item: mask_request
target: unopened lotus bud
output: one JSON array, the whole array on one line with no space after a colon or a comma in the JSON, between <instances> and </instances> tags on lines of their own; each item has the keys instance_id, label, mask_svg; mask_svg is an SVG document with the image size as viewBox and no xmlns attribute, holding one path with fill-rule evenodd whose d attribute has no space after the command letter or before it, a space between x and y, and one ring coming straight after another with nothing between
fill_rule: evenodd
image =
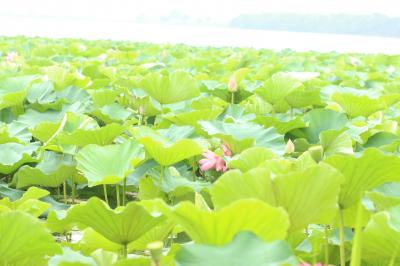
<instances>
[{"instance_id":1,"label":"unopened lotus bud","mask_svg":"<svg viewBox=\"0 0 400 266\"><path fill-rule=\"evenodd\" d=\"M235 77L231 77L228 83L228 90L232 93L236 92L237 90L237 82Z\"/></svg>"},{"instance_id":2,"label":"unopened lotus bud","mask_svg":"<svg viewBox=\"0 0 400 266\"><path fill-rule=\"evenodd\" d=\"M140 115L144 115L144 108L141 104L138 109L139 116Z\"/></svg>"},{"instance_id":3,"label":"unopened lotus bud","mask_svg":"<svg viewBox=\"0 0 400 266\"><path fill-rule=\"evenodd\" d=\"M149 250L153 261L153 265L159 265L160 262L162 258L162 254L163 246L164 245L162 241L155 241L157 242L152 242L147 245L147 249Z\"/></svg>"},{"instance_id":4,"label":"unopened lotus bud","mask_svg":"<svg viewBox=\"0 0 400 266\"><path fill-rule=\"evenodd\" d=\"M317 162L320 162L323 158L323 147L320 145L316 146L314 146L309 148L308 151L313 159Z\"/></svg>"},{"instance_id":5,"label":"unopened lotus bud","mask_svg":"<svg viewBox=\"0 0 400 266\"><path fill-rule=\"evenodd\" d=\"M294 152L295 150L295 146L293 142L289 139L286 145L285 152L286 154L290 154Z\"/></svg>"}]
</instances>

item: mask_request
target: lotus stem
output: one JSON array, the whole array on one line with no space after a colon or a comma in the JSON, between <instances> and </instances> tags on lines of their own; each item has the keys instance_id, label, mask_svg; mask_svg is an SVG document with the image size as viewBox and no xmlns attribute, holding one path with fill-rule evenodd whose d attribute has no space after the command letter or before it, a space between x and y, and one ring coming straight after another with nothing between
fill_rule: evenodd
<instances>
[{"instance_id":1,"label":"lotus stem","mask_svg":"<svg viewBox=\"0 0 400 266\"><path fill-rule=\"evenodd\" d=\"M60 186L58 186L57 189L57 197L59 201L61 198L61 193Z\"/></svg>"},{"instance_id":2,"label":"lotus stem","mask_svg":"<svg viewBox=\"0 0 400 266\"><path fill-rule=\"evenodd\" d=\"M234 104L235 99L234 92L231 92L231 104Z\"/></svg>"},{"instance_id":3,"label":"lotus stem","mask_svg":"<svg viewBox=\"0 0 400 266\"><path fill-rule=\"evenodd\" d=\"M350 266L360 266L361 264L361 255L362 235L362 231L363 211L363 207L361 203L362 202L359 202L357 207L356 220L355 231L355 235L353 239L352 251L351 256L351 261Z\"/></svg>"},{"instance_id":4,"label":"lotus stem","mask_svg":"<svg viewBox=\"0 0 400 266\"><path fill-rule=\"evenodd\" d=\"M71 179L72 183L72 188L71 192L72 200L72 204L75 204L76 192L76 188L74 180L74 176L72 175Z\"/></svg>"},{"instance_id":5,"label":"lotus stem","mask_svg":"<svg viewBox=\"0 0 400 266\"><path fill-rule=\"evenodd\" d=\"M63 183L63 191L64 203L67 204L67 185L65 180Z\"/></svg>"},{"instance_id":6,"label":"lotus stem","mask_svg":"<svg viewBox=\"0 0 400 266\"><path fill-rule=\"evenodd\" d=\"M119 186L120 185L116 184L116 195L117 203L117 207L121 206L120 197L120 191Z\"/></svg>"},{"instance_id":7,"label":"lotus stem","mask_svg":"<svg viewBox=\"0 0 400 266\"><path fill-rule=\"evenodd\" d=\"M103 184L103 189L105 201L109 206L108 196L107 192L107 188L106 184Z\"/></svg>"},{"instance_id":8,"label":"lotus stem","mask_svg":"<svg viewBox=\"0 0 400 266\"><path fill-rule=\"evenodd\" d=\"M127 258L128 252L127 244L124 244L122 250L122 254L123 258Z\"/></svg>"},{"instance_id":9,"label":"lotus stem","mask_svg":"<svg viewBox=\"0 0 400 266\"><path fill-rule=\"evenodd\" d=\"M127 182L126 177L123 182L123 186L122 193L123 194L122 197L122 205L125 206L126 204L126 192Z\"/></svg>"},{"instance_id":10,"label":"lotus stem","mask_svg":"<svg viewBox=\"0 0 400 266\"><path fill-rule=\"evenodd\" d=\"M342 266L346 266L345 247L344 223L343 214L343 210L341 209L339 209L339 230L340 248L340 265Z\"/></svg>"},{"instance_id":11,"label":"lotus stem","mask_svg":"<svg viewBox=\"0 0 400 266\"><path fill-rule=\"evenodd\" d=\"M143 115L139 114L138 126L142 125Z\"/></svg>"},{"instance_id":12,"label":"lotus stem","mask_svg":"<svg viewBox=\"0 0 400 266\"><path fill-rule=\"evenodd\" d=\"M324 228L325 236L325 265L329 265L329 225L325 225L325 230Z\"/></svg>"}]
</instances>

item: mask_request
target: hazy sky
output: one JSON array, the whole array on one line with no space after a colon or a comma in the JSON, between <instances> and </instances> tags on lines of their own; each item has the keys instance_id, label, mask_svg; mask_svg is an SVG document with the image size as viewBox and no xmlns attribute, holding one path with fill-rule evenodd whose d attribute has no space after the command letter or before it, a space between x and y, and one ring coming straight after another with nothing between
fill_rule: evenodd
<instances>
[{"instance_id":1,"label":"hazy sky","mask_svg":"<svg viewBox=\"0 0 400 266\"><path fill-rule=\"evenodd\" d=\"M360 14L382 13L391 16L400 16L400 5L399 0L288 0L275 0L271 1L265 0L1 0L0 15L24 15L47 16L60 16L94 18L129 19L134 19L140 16L151 18L157 18L175 11L188 15L195 18L209 19L215 22L223 23L241 14L252 13L275 12L317 13L322 14L337 13Z\"/></svg>"}]
</instances>

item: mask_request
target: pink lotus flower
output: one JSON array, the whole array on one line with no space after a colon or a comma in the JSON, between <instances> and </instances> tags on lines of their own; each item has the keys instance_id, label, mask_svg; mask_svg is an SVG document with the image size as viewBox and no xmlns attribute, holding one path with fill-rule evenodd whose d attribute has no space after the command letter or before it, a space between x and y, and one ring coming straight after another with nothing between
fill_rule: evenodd
<instances>
[{"instance_id":1,"label":"pink lotus flower","mask_svg":"<svg viewBox=\"0 0 400 266\"><path fill-rule=\"evenodd\" d=\"M222 157L213 152L209 150L208 150L203 153L204 158L199 161L201 171L206 171L212 169L214 169L219 172L225 172L227 169L226 163ZM232 153L226 145L222 145L224 156L231 157Z\"/></svg>"},{"instance_id":2,"label":"pink lotus flower","mask_svg":"<svg viewBox=\"0 0 400 266\"><path fill-rule=\"evenodd\" d=\"M311 264L306 263L303 263L299 264L299 266L314 266ZM322 266L322 263L317 263L315 264L313 265L315 266Z\"/></svg>"},{"instance_id":3,"label":"pink lotus flower","mask_svg":"<svg viewBox=\"0 0 400 266\"><path fill-rule=\"evenodd\" d=\"M232 153L230 149L224 144L220 145L222 146L223 152L225 156L230 157L232 156Z\"/></svg>"},{"instance_id":4,"label":"pink lotus flower","mask_svg":"<svg viewBox=\"0 0 400 266\"><path fill-rule=\"evenodd\" d=\"M14 52L9 52L6 57L6 61L9 62L13 62L17 59L18 53L13 51Z\"/></svg>"},{"instance_id":5,"label":"pink lotus flower","mask_svg":"<svg viewBox=\"0 0 400 266\"><path fill-rule=\"evenodd\" d=\"M200 168L202 171L206 171L211 169L215 169L216 171L220 171L225 172L227 168L226 165L225 161L219 156L213 152L208 150L202 154L206 158L204 158L199 161L200 167Z\"/></svg>"}]
</instances>

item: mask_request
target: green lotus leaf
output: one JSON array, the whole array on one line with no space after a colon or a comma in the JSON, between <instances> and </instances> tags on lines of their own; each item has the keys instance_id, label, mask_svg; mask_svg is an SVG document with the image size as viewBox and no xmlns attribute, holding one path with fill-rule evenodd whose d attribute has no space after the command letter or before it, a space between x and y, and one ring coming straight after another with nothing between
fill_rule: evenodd
<instances>
[{"instance_id":1,"label":"green lotus leaf","mask_svg":"<svg viewBox=\"0 0 400 266\"><path fill-rule=\"evenodd\" d=\"M210 183L203 181L193 181L188 177L182 176L179 172L175 167L169 167L165 169L164 168L164 172L162 180L161 189L165 192L169 193L174 191L175 190L180 187L186 187L191 189L191 190L199 193L204 189L210 186ZM151 173L149 173L149 175L158 179L160 179L160 173L156 172L158 173L155 175Z\"/></svg>"},{"instance_id":2,"label":"green lotus leaf","mask_svg":"<svg viewBox=\"0 0 400 266\"><path fill-rule=\"evenodd\" d=\"M141 80L140 84L143 89L151 96L155 99L162 104L168 104L186 100L197 97L200 93L197 82L191 75L186 72L182 71L177 71L167 75L163 75L159 73L151 73L147 75Z\"/></svg>"},{"instance_id":3,"label":"green lotus leaf","mask_svg":"<svg viewBox=\"0 0 400 266\"><path fill-rule=\"evenodd\" d=\"M248 198L256 198L266 202L274 206L282 206L287 210L291 222L290 227L293 231L304 227L311 223L327 223L334 219L338 209L337 203L340 186L342 179L339 173L333 168L323 164L309 167L303 170L291 171L286 170L272 178L270 174L270 168L255 168L243 174L238 171L230 171L223 175L216 181L211 189L212 198L215 206L220 208L238 200Z\"/></svg>"},{"instance_id":4,"label":"green lotus leaf","mask_svg":"<svg viewBox=\"0 0 400 266\"><path fill-rule=\"evenodd\" d=\"M306 127L306 126L305 122L301 119L303 118L299 116L292 118L282 114L277 114L273 116L257 116L257 118L252 122L255 122L267 128L272 127L276 128L277 132L280 134L284 134L294 129Z\"/></svg>"},{"instance_id":5,"label":"green lotus leaf","mask_svg":"<svg viewBox=\"0 0 400 266\"><path fill-rule=\"evenodd\" d=\"M326 130L339 130L343 128L347 124L348 120L345 114L336 112L332 110L326 109L314 109L304 115L304 120L308 125L308 127L300 129L294 129L289 133L297 138L303 138L307 139L310 143L314 144L318 142L319 140L320 133Z\"/></svg>"},{"instance_id":6,"label":"green lotus leaf","mask_svg":"<svg viewBox=\"0 0 400 266\"><path fill-rule=\"evenodd\" d=\"M45 82L37 83L33 84L29 90L26 98L28 102L32 103L36 103L42 105L48 104L54 102L57 98L56 92L54 90L54 86L53 82L49 81L43 81Z\"/></svg>"},{"instance_id":7,"label":"green lotus leaf","mask_svg":"<svg viewBox=\"0 0 400 266\"><path fill-rule=\"evenodd\" d=\"M290 93L285 98L286 102L292 107L297 108L301 108L309 106L321 106L323 105L321 100L320 93L320 89L318 88L307 88L303 86L298 89Z\"/></svg>"},{"instance_id":8,"label":"green lotus leaf","mask_svg":"<svg viewBox=\"0 0 400 266\"><path fill-rule=\"evenodd\" d=\"M0 173L7 174L11 173L17 169L22 165L26 163L39 161L35 158L34 153L38 147L32 144L24 145L16 143L6 143L4 144L0 144Z\"/></svg>"},{"instance_id":9,"label":"green lotus leaf","mask_svg":"<svg viewBox=\"0 0 400 266\"><path fill-rule=\"evenodd\" d=\"M226 123L216 120L211 121L200 121L199 123L202 127L202 129L208 133L208 135L217 137L226 142L231 149L236 153L239 153L244 150L253 146L259 146L268 148L279 154L284 154L285 144L283 135L278 134L274 128L265 128L259 125L252 123Z\"/></svg>"},{"instance_id":10,"label":"green lotus leaf","mask_svg":"<svg viewBox=\"0 0 400 266\"><path fill-rule=\"evenodd\" d=\"M79 241L78 243L79 247L79 250L85 254L89 254L90 253L100 249L107 251L116 252L120 252L123 247L122 245L116 243L111 241L99 233L94 230L90 227L86 228L81 232L83 233L82 237Z\"/></svg>"},{"instance_id":11,"label":"green lotus leaf","mask_svg":"<svg viewBox=\"0 0 400 266\"><path fill-rule=\"evenodd\" d=\"M376 112L385 108L386 106L382 100L378 99L372 99L367 96L357 96L352 94L344 93L337 93L332 94L332 99L339 104L350 117L364 116L368 116Z\"/></svg>"},{"instance_id":12,"label":"green lotus leaf","mask_svg":"<svg viewBox=\"0 0 400 266\"><path fill-rule=\"evenodd\" d=\"M99 249L90 254L91 256L95 261L97 265L98 266L105 266L114 265L118 260L118 254L117 254L113 252L109 252Z\"/></svg>"},{"instance_id":13,"label":"green lotus leaf","mask_svg":"<svg viewBox=\"0 0 400 266\"><path fill-rule=\"evenodd\" d=\"M73 251L72 249L68 247L64 247L63 250L63 254L53 256L53 257L49 259L48 264L50 266L68 266L72 265L77 266L99 266L93 258L82 255L81 253L77 251Z\"/></svg>"},{"instance_id":14,"label":"green lotus leaf","mask_svg":"<svg viewBox=\"0 0 400 266\"><path fill-rule=\"evenodd\" d=\"M48 265L55 266L73 266L71 265L78 266L106 266L115 265L118 260L118 254L111 252L104 251L101 249L99 249L90 254L90 257L84 255L77 251L73 251L70 247L63 247L63 254L60 255L56 255L49 259Z\"/></svg>"},{"instance_id":15,"label":"green lotus leaf","mask_svg":"<svg viewBox=\"0 0 400 266\"><path fill-rule=\"evenodd\" d=\"M255 198L276 206L276 201L273 189L272 181L269 170L262 168L253 168L242 174L239 170L231 170L222 175L213 185L210 192L211 192L212 200L216 208L219 209L229 205L231 203L241 199Z\"/></svg>"},{"instance_id":16,"label":"green lotus leaf","mask_svg":"<svg viewBox=\"0 0 400 266\"><path fill-rule=\"evenodd\" d=\"M298 265L297 259L293 254L288 244L283 241L277 241L266 243L259 239L257 236L250 232L239 232L230 243L221 247L216 246L196 244L183 246L178 252L176 256L177 266L230 266L249 265L266 266L291 265L293 266Z\"/></svg>"},{"instance_id":17,"label":"green lotus leaf","mask_svg":"<svg viewBox=\"0 0 400 266\"><path fill-rule=\"evenodd\" d=\"M138 198L142 200L146 200L160 198L173 204L186 200L191 201L195 198L196 193L203 193L212 185L208 182L204 181L192 181L189 177L185 177L180 174L174 167L169 167L164 169L164 173L162 179L160 176L160 172L155 170L149 171L148 176L141 179L139 183L139 189Z\"/></svg>"},{"instance_id":18,"label":"green lotus leaf","mask_svg":"<svg viewBox=\"0 0 400 266\"><path fill-rule=\"evenodd\" d=\"M112 123L100 128L90 130L76 129L72 133L68 133L60 134L57 140L59 144L70 145L74 145L80 147L85 146L89 144L106 145L111 144L117 136L119 136L125 129L125 127L118 124Z\"/></svg>"},{"instance_id":19,"label":"green lotus leaf","mask_svg":"<svg viewBox=\"0 0 400 266\"><path fill-rule=\"evenodd\" d=\"M141 206L134 202L131 202L121 209L117 210L110 209L106 203L96 197L92 197L86 202L71 207L68 213L70 219L86 227L90 227L97 232L112 242L122 245L127 245L143 236L144 234L164 221L163 217L153 217Z\"/></svg>"},{"instance_id":20,"label":"green lotus leaf","mask_svg":"<svg viewBox=\"0 0 400 266\"><path fill-rule=\"evenodd\" d=\"M132 113L121 105L117 103L111 103L113 104L105 105L103 106L93 112L94 115L106 123L118 122L122 122L128 119L132 114Z\"/></svg>"},{"instance_id":21,"label":"green lotus leaf","mask_svg":"<svg viewBox=\"0 0 400 266\"><path fill-rule=\"evenodd\" d=\"M240 102L240 105L243 106L246 111L258 115L263 115L271 112L273 108L270 104L262 99L256 95L251 95L253 96L250 96L246 99Z\"/></svg>"},{"instance_id":22,"label":"green lotus leaf","mask_svg":"<svg viewBox=\"0 0 400 266\"><path fill-rule=\"evenodd\" d=\"M0 200L0 212L8 212L14 210L22 211L30 214L33 216L38 217L46 211L50 206L50 204L43 201L39 200L40 199L48 195L49 195L49 191L34 187L30 187L20 198L10 202L10 198L6 197Z\"/></svg>"},{"instance_id":23,"label":"green lotus leaf","mask_svg":"<svg viewBox=\"0 0 400 266\"><path fill-rule=\"evenodd\" d=\"M0 183L0 196L4 198L10 198L8 199L12 201L16 201L19 199L23 197L24 193L26 193L26 191L15 189L8 187L11 185L1 182ZM51 209L56 210L63 210L68 209L69 206L65 204L61 203L57 201L49 195L42 198L38 197L43 194L48 194L48 191L41 189L37 188L32 192L36 192L32 194L36 195L36 198L40 198L41 201L48 203L51 205ZM29 204L25 205L29 207ZM29 190L34 188L30 188ZM35 193L38 192L40 193ZM29 195L28 193L27 196Z\"/></svg>"},{"instance_id":24,"label":"green lotus leaf","mask_svg":"<svg viewBox=\"0 0 400 266\"><path fill-rule=\"evenodd\" d=\"M152 266L152 261L148 258L132 258L128 259L123 259L118 261L115 265L116 266ZM174 266L173 264L170 266Z\"/></svg>"},{"instance_id":25,"label":"green lotus leaf","mask_svg":"<svg viewBox=\"0 0 400 266\"><path fill-rule=\"evenodd\" d=\"M72 104L76 102L80 102L84 104L84 105L88 103L85 103L90 100L90 96L88 92L87 91L82 89L77 85L79 87L73 86L69 86L59 92L57 92L57 97L64 102L66 102Z\"/></svg>"},{"instance_id":26,"label":"green lotus leaf","mask_svg":"<svg viewBox=\"0 0 400 266\"><path fill-rule=\"evenodd\" d=\"M153 242L160 241L164 241L172 231L173 228L175 224L169 221L166 221L156 226L150 230L138 239L132 242L128 245L128 250L145 250L147 249L147 245Z\"/></svg>"},{"instance_id":27,"label":"green lotus leaf","mask_svg":"<svg viewBox=\"0 0 400 266\"><path fill-rule=\"evenodd\" d=\"M229 161L228 166L231 169L238 169L243 172L245 172L257 167L269 159L277 158L276 154L274 153L270 150L266 148L262 147L253 147L243 151L243 152L238 155L235 156Z\"/></svg>"},{"instance_id":28,"label":"green lotus leaf","mask_svg":"<svg viewBox=\"0 0 400 266\"><path fill-rule=\"evenodd\" d=\"M378 187L371 191L366 192L366 196L374 203L375 209L379 210L379 211L388 209L388 208L400 205L400 195L399 191L400 187L400 183L395 182L397 183L386 183Z\"/></svg>"},{"instance_id":29,"label":"green lotus leaf","mask_svg":"<svg viewBox=\"0 0 400 266\"><path fill-rule=\"evenodd\" d=\"M7 107L16 106L21 106L27 94L27 89L34 80L39 77L36 75L27 75L29 76L24 76L8 77L0 80L0 110Z\"/></svg>"},{"instance_id":30,"label":"green lotus leaf","mask_svg":"<svg viewBox=\"0 0 400 266\"><path fill-rule=\"evenodd\" d=\"M396 206L385 211L379 212L373 215L364 229L362 233L362 255L366 260L370 259L379 258L385 259L388 261L397 254L400 243L400 207ZM394 265L396 265L399 261L398 257L394 257L395 259Z\"/></svg>"},{"instance_id":31,"label":"green lotus leaf","mask_svg":"<svg viewBox=\"0 0 400 266\"><path fill-rule=\"evenodd\" d=\"M253 120L255 117L255 115L251 113L246 113L245 109L239 105L229 105L226 109L218 118L218 120L228 123L232 123L247 122Z\"/></svg>"},{"instance_id":32,"label":"green lotus leaf","mask_svg":"<svg viewBox=\"0 0 400 266\"><path fill-rule=\"evenodd\" d=\"M351 136L347 133L342 130L327 130L320 133L320 141L323 148L324 153L325 157L333 154L353 154L353 146Z\"/></svg>"},{"instance_id":33,"label":"green lotus leaf","mask_svg":"<svg viewBox=\"0 0 400 266\"><path fill-rule=\"evenodd\" d=\"M89 91L89 93L93 101L93 104L96 106L103 106L111 104L114 102L118 95L118 91L110 89L98 89L100 90L95 90Z\"/></svg>"},{"instance_id":34,"label":"green lotus leaf","mask_svg":"<svg viewBox=\"0 0 400 266\"><path fill-rule=\"evenodd\" d=\"M60 66L59 66L53 65L55 66L49 66L44 69L44 73L48 76L49 80L53 81L56 89L61 90L67 87L68 86L72 85L76 78L76 75L72 73L67 69Z\"/></svg>"},{"instance_id":35,"label":"green lotus leaf","mask_svg":"<svg viewBox=\"0 0 400 266\"><path fill-rule=\"evenodd\" d=\"M1 122L0 125L0 144L4 144L10 142L18 143L22 144L25 143L29 143L32 138L32 136L28 130L25 126L20 124L17 122L12 122L12 123L5 125L1 125Z\"/></svg>"},{"instance_id":36,"label":"green lotus leaf","mask_svg":"<svg viewBox=\"0 0 400 266\"><path fill-rule=\"evenodd\" d=\"M197 122L201 120L210 120L214 119L219 115L221 114L222 110L222 108L209 108L211 109L194 110L189 112L177 113L173 113L165 115L164 118L165 118L173 123L178 126L183 126L187 125L196 128L199 126Z\"/></svg>"},{"instance_id":37,"label":"green lotus leaf","mask_svg":"<svg viewBox=\"0 0 400 266\"><path fill-rule=\"evenodd\" d=\"M231 102L232 98L232 93L228 90L227 85L226 83L222 83L214 80L207 80L202 82L205 87L205 89L203 89L208 95L212 95L213 97L217 97L226 102ZM234 93L234 103L240 103L245 100L252 95L252 90L253 90L252 86L238 86L238 90Z\"/></svg>"},{"instance_id":38,"label":"green lotus leaf","mask_svg":"<svg viewBox=\"0 0 400 266\"><path fill-rule=\"evenodd\" d=\"M338 86L332 85L328 85L330 86L325 86L321 91L321 98L322 98L324 102L328 102L336 92L337 93L344 95L352 95L358 97L362 97L366 96L370 98L371 99L377 99L382 95L382 91L378 89L374 89L372 88L365 90L367 89L360 89L349 87Z\"/></svg>"},{"instance_id":39,"label":"green lotus leaf","mask_svg":"<svg viewBox=\"0 0 400 266\"><path fill-rule=\"evenodd\" d=\"M55 91L52 81L45 81L47 82L33 84L29 91L27 97L28 101L31 102L30 107L42 112L50 109L57 110L61 110L64 104L69 103L81 102L83 103L89 100L89 96L87 92L74 86L70 86L66 88L61 91Z\"/></svg>"},{"instance_id":40,"label":"green lotus leaf","mask_svg":"<svg viewBox=\"0 0 400 266\"><path fill-rule=\"evenodd\" d=\"M33 185L39 185L49 187L59 187L66 179L76 175L75 163L72 156L68 155L60 154L52 152L46 152L43 158L35 167L27 166L27 165L20 168L14 176L16 180L17 184L17 188L20 188Z\"/></svg>"},{"instance_id":41,"label":"green lotus leaf","mask_svg":"<svg viewBox=\"0 0 400 266\"><path fill-rule=\"evenodd\" d=\"M138 186L139 187L138 198L141 200L147 200L160 198L166 201L168 200L166 193L161 190L163 189L159 187L159 181L153 180L153 178L149 177L144 177L139 181Z\"/></svg>"},{"instance_id":42,"label":"green lotus leaf","mask_svg":"<svg viewBox=\"0 0 400 266\"><path fill-rule=\"evenodd\" d=\"M197 139L190 139L194 132L194 128L187 126L183 126L179 127L174 125L167 129L154 130L148 127L141 127L136 129L135 133L136 137L153 159L163 166L168 166L202 153L207 147L205 143Z\"/></svg>"},{"instance_id":43,"label":"green lotus leaf","mask_svg":"<svg viewBox=\"0 0 400 266\"><path fill-rule=\"evenodd\" d=\"M229 243L239 231L250 231L254 233L262 239L266 241L280 240L285 238L287 229L289 225L287 214L282 208L275 208L261 201L252 199L247 199L235 202L228 206L218 211L208 211L196 208L192 203L184 202L178 205L168 214L172 220L181 225L187 234L197 243L204 244L223 245Z\"/></svg>"},{"instance_id":44,"label":"green lotus leaf","mask_svg":"<svg viewBox=\"0 0 400 266\"><path fill-rule=\"evenodd\" d=\"M62 234L64 234L68 232L72 229L75 224L70 218L68 214L67 210L57 210L51 209L53 210L50 210L47 216L46 223L47 229L48 227L51 232L56 232Z\"/></svg>"},{"instance_id":45,"label":"green lotus leaf","mask_svg":"<svg viewBox=\"0 0 400 266\"><path fill-rule=\"evenodd\" d=\"M228 105L228 103L217 97L207 96L209 97L199 97L195 99L191 100L191 107L196 110L206 110L210 108L225 109Z\"/></svg>"},{"instance_id":46,"label":"green lotus leaf","mask_svg":"<svg viewBox=\"0 0 400 266\"><path fill-rule=\"evenodd\" d=\"M100 234L95 231L91 228L86 228L83 232L82 238L79 243L80 250L86 252L84 253L89 253L99 249L107 250L108 251L119 252L123 246L109 240ZM147 244L157 241L161 241L165 239L169 234L172 230L174 224L170 222L164 222L156 226L151 229L136 240L132 242L128 245L128 251L143 250L147 250Z\"/></svg>"},{"instance_id":47,"label":"green lotus leaf","mask_svg":"<svg viewBox=\"0 0 400 266\"><path fill-rule=\"evenodd\" d=\"M140 111L143 111L143 115L148 116L154 116L160 114L161 112L162 107L160 103L158 102L142 89L134 89L129 91L132 96L132 100L130 102L134 109L138 111L139 114L139 109L143 109Z\"/></svg>"},{"instance_id":48,"label":"green lotus leaf","mask_svg":"<svg viewBox=\"0 0 400 266\"><path fill-rule=\"evenodd\" d=\"M27 109L26 112L18 117L18 123L22 124L29 128L33 128L41 123L46 122L58 123L63 117L65 113L65 112L62 111L48 110L44 112L39 112L35 110L31 109Z\"/></svg>"},{"instance_id":49,"label":"green lotus leaf","mask_svg":"<svg viewBox=\"0 0 400 266\"><path fill-rule=\"evenodd\" d=\"M338 208L338 199L340 188L343 178L335 169L324 164L319 165L307 168L305 170L276 176L273 181L273 184L277 206L281 206L285 208L289 214L291 225L291 230L301 229L312 223L329 223L335 218Z\"/></svg>"},{"instance_id":50,"label":"green lotus leaf","mask_svg":"<svg viewBox=\"0 0 400 266\"><path fill-rule=\"evenodd\" d=\"M375 134L368 138L367 142L363 145L365 148L374 147L380 147L392 144L393 142L397 142L400 141L400 136L397 135L389 132L379 132Z\"/></svg>"},{"instance_id":51,"label":"green lotus leaf","mask_svg":"<svg viewBox=\"0 0 400 266\"><path fill-rule=\"evenodd\" d=\"M255 93L264 100L270 104L274 105L284 100L286 96L287 96L294 91L302 87L302 83L290 77L284 73L277 73L273 75L272 74L271 78L264 82L263 86L257 89L256 89Z\"/></svg>"},{"instance_id":52,"label":"green lotus leaf","mask_svg":"<svg viewBox=\"0 0 400 266\"><path fill-rule=\"evenodd\" d=\"M57 122L43 122L38 124L31 129L30 130L31 133L34 138L39 140L44 143L48 141L57 131L60 127L61 121Z\"/></svg>"},{"instance_id":53,"label":"green lotus leaf","mask_svg":"<svg viewBox=\"0 0 400 266\"><path fill-rule=\"evenodd\" d=\"M92 144L88 145L81 149L75 157L77 161L77 169L82 172L85 177L87 178L89 187L95 186L101 184L115 184L120 182L127 176L134 166L144 159L144 152L142 147L133 141L126 141L126 143L103 146Z\"/></svg>"},{"instance_id":54,"label":"green lotus leaf","mask_svg":"<svg viewBox=\"0 0 400 266\"><path fill-rule=\"evenodd\" d=\"M65 144L60 142L60 138L65 137L69 140L68 137L76 131L92 130L91 132L99 128L97 122L92 118L86 115L79 114L71 112L66 112L60 121L52 122L41 122L34 127L31 131L33 136L43 142L50 144L49 141L53 144L59 144L57 145ZM79 133L76 137L80 137Z\"/></svg>"},{"instance_id":55,"label":"green lotus leaf","mask_svg":"<svg viewBox=\"0 0 400 266\"><path fill-rule=\"evenodd\" d=\"M136 167L133 172L130 173L126 178L127 185L132 185L137 187L139 182L141 179L141 178L145 176L148 171L158 166L159 166L157 162L152 159L148 160L147 160Z\"/></svg>"},{"instance_id":56,"label":"green lotus leaf","mask_svg":"<svg viewBox=\"0 0 400 266\"><path fill-rule=\"evenodd\" d=\"M10 265L27 266L31 265L34 261L36 266L47 265L45 258L60 252L60 248L55 241L53 237L46 229L43 223L39 220L32 216L19 211L10 211L12 212L0 213L0 265Z\"/></svg>"},{"instance_id":57,"label":"green lotus leaf","mask_svg":"<svg viewBox=\"0 0 400 266\"><path fill-rule=\"evenodd\" d=\"M344 209L349 207L359 201L365 192L387 182L393 182L400 181L400 157L393 155L386 155L380 151L374 148L369 148L364 151L360 157L356 157L348 155L333 155L325 159L324 162L332 166L341 172L345 178L341 188L339 200L340 207Z\"/></svg>"}]
</instances>

